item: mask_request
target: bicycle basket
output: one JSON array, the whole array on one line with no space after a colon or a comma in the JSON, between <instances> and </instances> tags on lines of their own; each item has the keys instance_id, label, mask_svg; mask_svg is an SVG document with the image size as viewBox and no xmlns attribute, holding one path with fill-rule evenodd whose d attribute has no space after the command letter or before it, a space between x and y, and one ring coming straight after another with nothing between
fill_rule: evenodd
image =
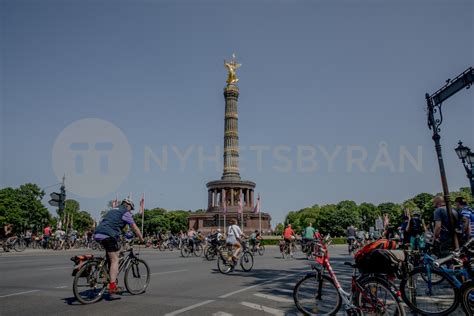
<instances>
[{"instance_id":1,"label":"bicycle basket","mask_svg":"<svg viewBox=\"0 0 474 316\"><path fill-rule=\"evenodd\" d=\"M70 260L74 262L74 266L72 274L72 276L75 276L77 273L87 261L94 258L94 255L90 254L85 254L87 255L78 255L73 257L72 256ZM89 275L89 271L84 271L82 275L79 277L86 277Z\"/></svg>"}]
</instances>

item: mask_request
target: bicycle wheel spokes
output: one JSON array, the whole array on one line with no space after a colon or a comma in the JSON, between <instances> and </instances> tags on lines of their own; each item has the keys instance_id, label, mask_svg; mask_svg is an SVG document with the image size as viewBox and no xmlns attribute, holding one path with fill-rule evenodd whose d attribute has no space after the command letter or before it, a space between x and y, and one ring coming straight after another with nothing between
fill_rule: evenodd
<instances>
[{"instance_id":1,"label":"bicycle wheel spokes","mask_svg":"<svg viewBox=\"0 0 474 316\"><path fill-rule=\"evenodd\" d=\"M125 272L125 278L124 276L125 285L126 289L130 294L135 295L143 293L147 289L150 279L150 270L146 262L140 259L134 259L129 266Z\"/></svg>"},{"instance_id":2,"label":"bicycle wheel spokes","mask_svg":"<svg viewBox=\"0 0 474 316\"><path fill-rule=\"evenodd\" d=\"M317 274L309 274L297 283L293 291L293 297L298 310L307 315L334 315L339 309L341 305L341 298L332 280L328 276L324 275L319 277Z\"/></svg>"},{"instance_id":3,"label":"bicycle wheel spokes","mask_svg":"<svg viewBox=\"0 0 474 316\"><path fill-rule=\"evenodd\" d=\"M254 263L253 255L249 252L247 251L243 253L241 258L240 259L240 264L242 269L247 272L251 270L253 266L253 261Z\"/></svg>"},{"instance_id":4,"label":"bicycle wheel spokes","mask_svg":"<svg viewBox=\"0 0 474 316\"><path fill-rule=\"evenodd\" d=\"M107 282L107 275L103 268L99 266L98 262L94 261L86 262L83 267L78 271L74 279L73 286L73 291L76 298L79 302L83 304L87 304L94 303L101 299L104 292L106 288Z\"/></svg>"},{"instance_id":5,"label":"bicycle wheel spokes","mask_svg":"<svg viewBox=\"0 0 474 316\"><path fill-rule=\"evenodd\" d=\"M403 307L400 303L395 293L394 293L385 285L374 280L369 280L362 284L363 292L358 294L358 299L357 303L364 315L385 315L389 316L394 315L405 315Z\"/></svg>"},{"instance_id":6,"label":"bicycle wheel spokes","mask_svg":"<svg viewBox=\"0 0 474 316\"><path fill-rule=\"evenodd\" d=\"M413 270L408 277L408 279L401 282L400 287L404 301L410 308L419 313L430 315L445 315L454 311L459 303L459 294L451 280L445 277L443 273L436 270L432 270L428 273L426 267L418 267ZM432 283L430 280L436 281Z\"/></svg>"}]
</instances>

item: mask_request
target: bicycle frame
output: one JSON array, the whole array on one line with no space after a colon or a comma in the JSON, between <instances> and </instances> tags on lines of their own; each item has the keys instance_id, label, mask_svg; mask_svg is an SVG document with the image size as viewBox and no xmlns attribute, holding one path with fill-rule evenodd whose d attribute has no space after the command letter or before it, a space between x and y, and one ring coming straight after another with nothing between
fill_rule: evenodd
<instances>
[{"instance_id":1,"label":"bicycle frame","mask_svg":"<svg viewBox=\"0 0 474 316\"><path fill-rule=\"evenodd\" d=\"M464 267L458 270L451 269L443 267L438 268L434 266L435 259L428 254L424 252L423 259L423 265L427 268L428 283L428 287L431 294L432 287L431 276L430 272L432 269L438 271L442 273L449 279L453 282L457 289L461 287L463 283L456 276L461 276L466 279L470 279L471 277L468 272Z\"/></svg>"}]
</instances>

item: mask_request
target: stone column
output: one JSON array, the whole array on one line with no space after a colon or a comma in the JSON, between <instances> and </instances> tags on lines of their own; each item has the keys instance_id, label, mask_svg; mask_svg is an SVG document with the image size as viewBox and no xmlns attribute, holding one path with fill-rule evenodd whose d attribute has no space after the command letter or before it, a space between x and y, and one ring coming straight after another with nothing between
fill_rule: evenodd
<instances>
[{"instance_id":1,"label":"stone column","mask_svg":"<svg viewBox=\"0 0 474 316\"><path fill-rule=\"evenodd\" d=\"M234 206L234 190L232 187L230 190L231 201L230 202L230 206Z\"/></svg>"},{"instance_id":2,"label":"stone column","mask_svg":"<svg viewBox=\"0 0 474 316\"><path fill-rule=\"evenodd\" d=\"M250 202L249 191L250 191L249 189L245 189L245 196L246 206L250 206Z\"/></svg>"},{"instance_id":3,"label":"stone column","mask_svg":"<svg viewBox=\"0 0 474 316\"><path fill-rule=\"evenodd\" d=\"M226 88L224 88L225 106L225 116L224 147L224 170L222 179L240 180L239 167L239 153L238 130L238 118L237 103L239 94L239 90L237 86L233 84L228 84ZM233 203L233 198L231 200Z\"/></svg>"},{"instance_id":4,"label":"stone column","mask_svg":"<svg viewBox=\"0 0 474 316\"><path fill-rule=\"evenodd\" d=\"M250 206L253 207L254 207L254 191L250 189Z\"/></svg>"}]
</instances>

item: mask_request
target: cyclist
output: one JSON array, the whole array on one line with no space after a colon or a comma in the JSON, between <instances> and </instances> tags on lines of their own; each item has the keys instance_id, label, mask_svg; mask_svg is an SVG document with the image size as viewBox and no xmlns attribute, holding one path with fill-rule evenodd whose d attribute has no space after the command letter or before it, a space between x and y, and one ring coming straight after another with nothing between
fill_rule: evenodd
<instances>
[{"instance_id":1,"label":"cyclist","mask_svg":"<svg viewBox=\"0 0 474 316\"><path fill-rule=\"evenodd\" d=\"M11 243L14 239L13 230L13 224L5 224L4 227L4 231L5 241L3 245L3 248L5 252L9 252L9 248Z\"/></svg>"},{"instance_id":2,"label":"cyclist","mask_svg":"<svg viewBox=\"0 0 474 316\"><path fill-rule=\"evenodd\" d=\"M240 228L237 224L237 220L235 219L231 219L230 222L231 225L228 227L226 243L230 245L232 245L233 250L232 259L235 263L237 261L242 247L240 242L241 236L246 237L243 233Z\"/></svg>"},{"instance_id":3,"label":"cyclist","mask_svg":"<svg viewBox=\"0 0 474 316\"><path fill-rule=\"evenodd\" d=\"M313 224L314 223L309 223L308 225L309 226L305 228L302 235L303 235L303 239L301 245L302 243L302 248L306 250L307 246L309 246L314 239L314 234L316 233L316 229L314 229ZM302 252L307 252L305 251L304 251Z\"/></svg>"},{"instance_id":4,"label":"cyclist","mask_svg":"<svg viewBox=\"0 0 474 316\"><path fill-rule=\"evenodd\" d=\"M352 248L354 243L356 240L356 231L355 227L351 224L351 225L347 227L346 233L347 239L349 255L352 251Z\"/></svg>"},{"instance_id":5,"label":"cyclist","mask_svg":"<svg viewBox=\"0 0 474 316\"><path fill-rule=\"evenodd\" d=\"M117 293L118 289L116 282L118 272L119 254L120 246L119 239L123 229L128 224L139 238L140 242L144 241L143 237L138 227L135 223L132 217L131 211L134 210L134 204L132 200L128 198L123 200L118 208L112 208L105 216L101 222L96 228L94 237L96 241L100 242L106 251L110 264L110 273L109 294Z\"/></svg>"},{"instance_id":6,"label":"cyclist","mask_svg":"<svg viewBox=\"0 0 474 316\"><path fill-rule=\"evenodd\" d=\"M255 230L249 237L249 243L252 248L252 249L254 252L256 248L260 246L260 242L262 238L258 230Z\"/></svg>"},{"instance_id":7,"label":"cyclist","mask_svg":"<svg viewBox=\"0 0 474 316\"><path fill-rule=\"evenodd\" d=\"M295 233L292 229L292 228L291 224L288 224L284 231L283 236L285 242L285 246L290 248L290 256L293 257L293 249L294 241L296 238Z\"/></svg>"}]
</instances>

